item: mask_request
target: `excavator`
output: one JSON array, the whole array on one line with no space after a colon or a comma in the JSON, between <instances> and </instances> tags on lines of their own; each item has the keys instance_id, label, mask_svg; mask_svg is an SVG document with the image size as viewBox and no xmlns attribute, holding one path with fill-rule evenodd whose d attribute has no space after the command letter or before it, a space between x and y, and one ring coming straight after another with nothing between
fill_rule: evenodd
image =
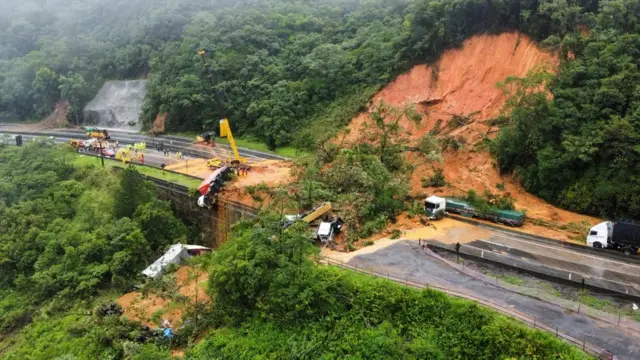
<instances>
[{"instance_id":1,"label":"excavator","mask_svg":"<svg viewBox=\"0 0 640 360\"><path fill-rule=\"evenodd\" d=\"M196 136L196 144L211 146L215 146L215 141L216 133L213 131L208 131Z\"/></svg>"}]
</instances>

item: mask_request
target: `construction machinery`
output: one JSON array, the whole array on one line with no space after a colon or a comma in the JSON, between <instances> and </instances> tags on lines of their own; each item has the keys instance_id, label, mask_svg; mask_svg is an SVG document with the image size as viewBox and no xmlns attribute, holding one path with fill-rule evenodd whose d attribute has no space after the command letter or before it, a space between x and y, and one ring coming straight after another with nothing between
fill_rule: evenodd
<instances>
[{"instance_id":1,"label":"construction machinery","mask_svg":"<svg viewBox=\"0 0 640 360\"><path fill-rule=\"evenodd\" d=\"M224 161L220 159L216 158L212 158L208 160L207 159L206 166L209 168L213 170L227 165L228 164Z\"/></svg>"},{"instance_id":2,"label":"construction machinery","mask_svg":"<svg viewBox=\"0 0 640 360\"><path fill-rule=\"evenodd\" d=\"M109 133L106 129L90 128L86 128L87 134L88 137L98 139L105 140L109 140L111 137Z\"/></svg>"},{"instance_id":3,"label":"construction machinery","mask_svg":"<svg viewBox=\"0 0 640 360\"><path fill-rule=\"evenodd\" d=\"M234 154L234 160L231 162L240 164L245 163L249 160L240 156L234 139L232 133L229 123L228 119L224 118L224 119L220 121L220 137L226 137L232 150Z\"/></svg>"},{"instance_id":4,"label":"construction machinery","mask_svg":"<svg viewBox=\"0 0 640 360\"><path fill-rule=\"evenodd\" d=\"M215 142L216 134L214 131L208 131L196 136L196 144L206 145L211 146L215 146Z\"/></svg>"},{"instance_id":5,"label":"construction machinery","mask_svg":"<svg viewBox=\"0 0 640 360\"><path fill-rule=\"evenodd\" d=\"M206 164L209 168L214 169L219 168L224 166L229 167L237 167L248 162L248 159L241 157L237 148L229 123L228 119L224 119L220 121L220 131L221 137L226 137L228 140L234 156L232 160L228 161L217 158L212 158L207 161Z\"/></svg>"},{"instance_id":6,"label":"construction machinery","mask_svg":"<svg viewBox=\"0 0 640 360\"><path fill-rule=\"evenodd\" d=\"M290 226L294 223L300 220L309 223L330 212L333 208L331 202L324 202L310 211L306 213L293 215L285 215L284 226L286 228Z\"/></svg>"},{"instance_id":7,"label":"construction machinery","mask_svg":"<svg viewBox=\"0 0 640 360\"><path fill-rule=\"evenodd\" d=\"M235 158L228 161L215 158L210 159L206 162L208 167L216 170L206 179L205 179L199 188L200 196L197 201L198 206L211 209L212 205L216 202L217 196L224 183L228 179L233 167L239 168L239 165L248 161L240 156L234 140L229 123L224 111L224 107L220 99L220 95L216 89L211 71L206 59L207 53L205 50L198 51L203 63L207 77L211 86L220 116L220 136L227 138L234 153ZM196 138L197 142L214 145L216 135L214 131L207 131Z\"/></svg>"}]
</instances>

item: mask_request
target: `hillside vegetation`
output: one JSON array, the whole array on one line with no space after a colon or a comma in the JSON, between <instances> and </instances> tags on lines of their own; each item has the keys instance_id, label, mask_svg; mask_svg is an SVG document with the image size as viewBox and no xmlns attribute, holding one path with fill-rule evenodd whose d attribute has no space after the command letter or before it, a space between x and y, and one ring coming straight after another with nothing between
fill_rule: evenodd
<instances>
[{"instance_id":1,"label":"hillside vegetation","mask_svg":"<svg viewBox=\"0 0 640 360\"><path fill-rule=\"evenodd\" d=\"M121 289L130 285L138 273L174 242L187 240L187 227L173 215L168 203L157 200L154 187L144 181L141 175L129 168L119 176L96 167L74 166L75 153L57 149L46 143L33 142L22 148L0 148L0 268L0 337L30 322L32 318L67 310L79 301L92 299L98 292L106 288Z\"/></svg>"},{"instance_id":2,"label":"hillside vegetation","mask_svg":"<svg viewBox=\"0 0 640 360\"><path fill-rule=\"evenodd\" d=\"M184 321L172 340L151 337L148 330L122 316L101 312L101 305L116 298L123 287L140 280L138 274L142 267L174 241L185 241L187 228L172 215L167 204L153 199L153 189L132 168L116 175L93 166L73 168L71 154L43 143L30 143L23 148L0 148L0 204L1 225L6 231L0 237L1 250L0 309L3 315L0 330L0 356L4 359L94 359L99 358L149 360L169 359L172 350L180 349L187 359L323 358L464 359L530 358L590 359L583 352L547 334L534 330L467 301L455 300L437 291L408 289L385 280L377 280L317 264L318 248L308 241L306 224L298 223L284 231L278 214L263 213L257 219L236 225L230 240L214 253L194 258L193 267L208 270L209 303L184 304ZM147 283L142 291L168 292L170 272L163 277Z\"/></svg>"},{"instance_id":3,"label":"hillside vegetation","mask_svg":"<svg viewBox=\"0 0 640 360\"><path fill-rule=\"evenodd\" d=\"M526 329L522 325L466 301L454 300L436 291L409 289L384 280L376 280L336 269L316 266L312 256L318 252L307 240L304 225L282 231L277 217L264 217L258 221L239 225L232 240L222 246L207 263L210 274L210 292L214 301L210 320L217 328L186 354L188 359L252 359L267 354L271 358L335 359L340 358L383 359L471 359L538 358L587 359L585 355L548 335Z\"/></svg>"},{"instance_id":4,"label":"hillside vegetation","mask_svg":"<svg viewBox=\"0 0 640 360\"><path fill-rule=\"evenodd\" d=\"M629 216L640 219L640 183L637 175L640 168L640 95L638 86L640 42L637 3L606 2L597 16L590 18L588 33L571 33L563 37L552 36L544 42L565 57L556 76L535 74L523 79L509 79L507 83L512 95L509 105L508 119L493 148L502 172L516 171L526 189L550 202L575 211L614 218ZM547 91L536 91L543 82Z\"/></svg>"},{"instance_id":5,"label":"hillside vegetation","mask_svg":"<svg viewBox=\"0 0 640 360\"><path fill-rule=\"evenodd\" d=\"M0 110L22 119L45 115L59 97L68 98L77 112L105 80L151 76L150 91L143 118L148 127L159 113L168 112L168 129L173 130L200 130L218 120L219 113L197 52L205 48L210 55L214 79L233 125L242 134L251 134L274 147L294 142L301 146L312 146L318 131L301 131L314 123L326 134L346 123L366 102L375 89L412 64L435 60L443 49L460 44L467 36L481 32L521 28L541 39L553 30L552 12L537 11L537 2L487 2L475 0L449 1L328 1L321 4L307 0L231 1L204 2L196 0L92 1L72 2L65 0L50 1L43 5L33 0L0 5Z\"/></svg>"},{"instance_id":6,"label":"hillside vegetation","mask_svg":"<svg viewBox=\"0 0 640 360\"><path fill-rule=\"evenodd\" d=\"M638 168L637 131L637 97L638 5L636 0L579 1L499 1L461 0L331 1L321 4L305 0L233 1L204 2L193 0L102 1L88 0L80 2L27 0L0 4L0 119L33 119L47 115L61 97L70 100L72 121L81 121L81 109L106 79L151 78L141 121L148 127L158 115L166 113L169 131L198 131L215 125L220 113L196 50L207 50L217 92L237 133L265 142L271 149L292 144L300 148L314 149L318 141L330 138L361 110L378 88L415 64L435 61L446 48L458 46L469 36L480 33L519 30L561 55L560 71L547 82L553 98L533 94L513 101L513 112L493 148L502 172L517 172L527 190L565 208L597 215L640 217L639 185L634 175Z\"/></svg>"}]
</instances>

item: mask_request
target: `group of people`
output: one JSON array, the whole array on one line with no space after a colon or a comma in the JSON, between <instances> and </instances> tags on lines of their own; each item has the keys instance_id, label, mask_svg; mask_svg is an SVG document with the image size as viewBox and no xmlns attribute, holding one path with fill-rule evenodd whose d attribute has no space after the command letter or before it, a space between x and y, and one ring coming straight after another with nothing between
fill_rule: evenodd
<instances>
[{"instance_id":1,"label":"group of people","mask_svg":"<svg viewBox=\"0 0 640 360\"><path fill-rule=\"evenodd\" d=\"M245 166L241 166L243 167L238 167L236 170L237 176L241 177L246 176L247 176L250 168Z\"/></svg>"},{"instance_id":2,"label":"group of people","mask_svg":"<svg viewBox=\"0 0 640 360\"><path fill-rule=\"evenodd\" d=\"M135 143L133 146L133 147L135 151L139 151L146 150L147 147L145 142L141 142L139 143Z\"/></svg>"},{"instance_id":3,"label":"group of people","mask_svg":"<svg viewBox=\"0 0 640 360\"><path fill-rule=\"evenodd\" d=\"M163 153L163 155L167 157L172 158L173 155L169 148L163 143L160 143L155 145L155 149L158 151ZM178 160L183 160L184 156L182 152L175 152L175 159Z\"/></svg>"}]
</instances>

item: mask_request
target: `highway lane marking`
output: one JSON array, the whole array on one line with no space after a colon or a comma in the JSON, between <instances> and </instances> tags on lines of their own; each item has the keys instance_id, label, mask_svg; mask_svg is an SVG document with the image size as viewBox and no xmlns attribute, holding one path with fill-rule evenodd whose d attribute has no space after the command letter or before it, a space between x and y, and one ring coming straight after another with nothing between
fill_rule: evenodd
<instances>
[{"instance_id":1,"label":"highway lane marking","mask_svg":"<svg viewBox=\"0 0 640 360\"><path fill-rule=\"evenodd\" d=\"M528 240L507 237L495 232L491 232L499 238L505 239L508 241L513 241L525 243L531 245L549 249L554 250L564 251L564 252L597 260L630 267L636 269L640 269L640 265L632 264L610 259L594 255L582 253L582 252L570 250L557 246L547 245ZM601 268L605 270L611 270L607 269ZM501 245L505 246L504 244Z\"/></svg>"},{"instance_id":2,"label":"highway lane marking","mask_svg":"<svg viewBox=\"0 0 640 360\"><path fill-rule=\"evenodd\" d=\"M511 254L505 254L502 252L476 247L478 249L483 251L488 251L492 253L504 256L517 258L534 266L542 266L578 274L584 277L595 279L599 279L625 286L629 286L633 288L640 286L640 282L636 283L630 282L622 282L618 279L607 278L600 276L585 273L570 265L571 269L559 266L555 266L533 259L519 257ZM587 266L595 270L603 270L611 273L615 273L636 277L635 275L623 273L615 270L604 268L594 265L588 265L563 259L551 258L557 260L565 261L572 265L583 266ZM503 244L495 243L485 240L481 240L481 241L522 251L529 252L528 250L519 249ZM547 255L531 253L535 255L551 257ZM617 275L615 278L619 278Z\"/></svg>"}]
</instances>

